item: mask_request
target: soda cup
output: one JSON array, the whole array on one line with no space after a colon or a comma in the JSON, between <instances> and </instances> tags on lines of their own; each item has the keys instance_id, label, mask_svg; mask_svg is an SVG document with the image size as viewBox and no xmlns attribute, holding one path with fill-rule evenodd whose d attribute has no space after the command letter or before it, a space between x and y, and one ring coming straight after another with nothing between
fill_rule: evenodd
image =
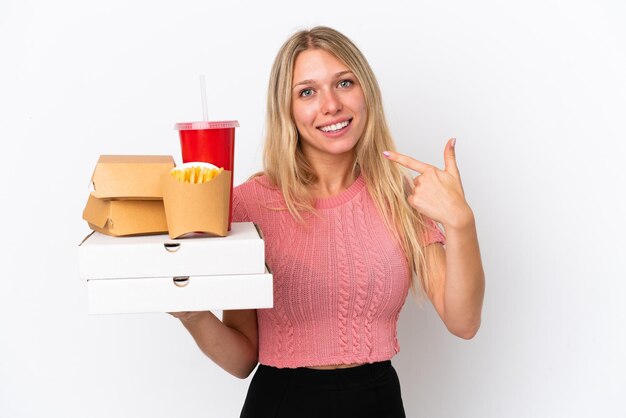
<instances>
[{"instance_id":1,"label":"soda cup","mask_svg":"<svg viewBox=\"0 0 626 418\"><path fill-rule=\"evenodd\" d=\"M234 172L235 128L240 126L238 121L221 121L217 122L199 122L177 123L174 128L179 131L183 163L194 162L203 162L212 164L218 167L222 167L231 172L228 229L231 230L232 214L232 195Z\"/></svg>"}]
</instances>

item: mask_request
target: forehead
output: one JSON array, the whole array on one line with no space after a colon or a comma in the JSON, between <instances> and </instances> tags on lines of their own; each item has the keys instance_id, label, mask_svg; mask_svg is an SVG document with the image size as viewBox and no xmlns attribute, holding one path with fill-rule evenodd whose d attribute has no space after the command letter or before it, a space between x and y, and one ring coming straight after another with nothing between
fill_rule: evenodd
<instances>
[{"instance_id":1,"label":"forehead","mask_svg":"<svg viewBox=\"0 0 626 418\"><path fill-rule=\"evenodd\" d=\"M314 80L323 79L334 76L335 74L343 71L350 70L348 66L340 60L325 50L319 49L311 49L301 52L297 57L294 66L293 78L295 83L304 80Z\"/></svg>"}]
</instances>

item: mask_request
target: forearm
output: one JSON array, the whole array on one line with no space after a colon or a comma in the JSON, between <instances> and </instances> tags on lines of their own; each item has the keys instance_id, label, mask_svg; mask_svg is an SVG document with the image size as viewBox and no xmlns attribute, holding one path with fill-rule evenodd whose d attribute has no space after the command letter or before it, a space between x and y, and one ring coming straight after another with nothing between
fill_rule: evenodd
<instances>
[{"instance_id":1,"label":"forearm","mask_svg":"<svg viewBox=\"0 0 626 418\"><path fill-rule=\"evenodd\" d=\"M444 226L446 231L446 248L444 306L444 320L449 330L460 337L469 339L475 335L480 325L485 285L484 273L482 265L474 217L470 210L466 218L454 225Z\"/></svg>"},{"instance_id":2,"label":"forearm","mask_svg":"<svg viewBox=\"0 0 626 418\"><path fill-rule=\"evenodd\" d=\"M199 312L190 320L180 319L184 326L188 330L203 353L226 371L235 376L241 378L247 377L257 364L258 359L257 342L251 340L238 330L228 326L221 321L211 312Z\"/></svg>"}]
</instances>

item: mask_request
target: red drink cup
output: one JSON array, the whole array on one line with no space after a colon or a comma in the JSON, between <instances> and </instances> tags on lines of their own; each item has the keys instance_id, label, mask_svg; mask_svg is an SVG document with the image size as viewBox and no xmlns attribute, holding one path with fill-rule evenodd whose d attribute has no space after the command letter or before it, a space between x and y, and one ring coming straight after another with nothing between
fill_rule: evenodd
<instances>
[{"instance_id":1,"label":"red drink cup","mask_svg":"<svg viewBox=\"0 0 626 418\"><path fill-rule=\"evenodd\" d=\"M234 156L235 128L240 126L238 121L222 121L220 122L201 122L179 123L174 126L179 132L183 163L192 162L203 162L210 163L218 167L222 167L226 170L231 171L231 177L228 230L230 230L232 218L232 193L234 174Z\"/></svg>"}]
</instances>

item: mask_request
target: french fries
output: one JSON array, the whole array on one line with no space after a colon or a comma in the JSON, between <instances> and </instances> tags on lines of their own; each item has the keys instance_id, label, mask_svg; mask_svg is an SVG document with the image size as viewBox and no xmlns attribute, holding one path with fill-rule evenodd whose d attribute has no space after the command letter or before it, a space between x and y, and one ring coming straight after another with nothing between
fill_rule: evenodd
<instances>
[{"instance_id":1,"label":"french fries","mask_svg":"<svg viewBox=\"0 0 626 418\"><path fill-rule=\"evenodd\" d=\"M175 168L170 171L170 175L177 179L180 182L196 184L209 182L219 175L223 170L223 168L210 168L198 166L190 166L192 167L179 168Z\"/></svg>"}]
</instances>

